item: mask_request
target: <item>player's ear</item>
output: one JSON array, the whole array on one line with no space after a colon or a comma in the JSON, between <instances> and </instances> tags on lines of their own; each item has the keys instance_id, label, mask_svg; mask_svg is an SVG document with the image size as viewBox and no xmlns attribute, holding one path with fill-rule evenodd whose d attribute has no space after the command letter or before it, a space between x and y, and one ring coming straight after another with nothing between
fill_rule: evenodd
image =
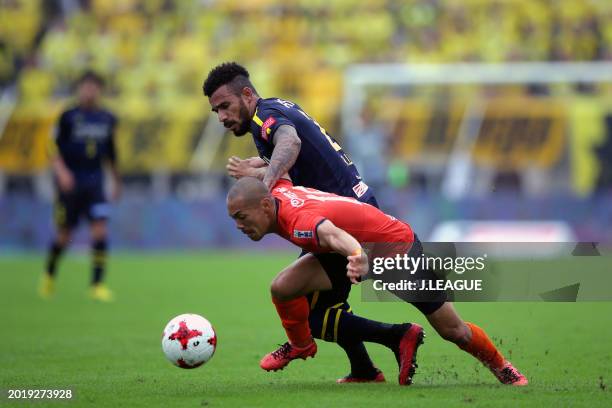
<instances>
[{"instance_id":1,"label":"player's ear","mask_svg":"<svg viewBox=\"0 0 612 408\"><path fill-rule=\"evenodd\" d=\"M268 212L273 209L274 205L273 199L271 196L267 196L262 198L261 205L264 210L264 211Z\"/></svg>"},{"instance_id":2,"label":"player's ear","mask_svg":"<svg viewBox=\"0 0 612 408\"><path fill-rule=\"evenodd\" d=\"M246 86L244 87L243 87L241 92L242 96L247 97L245 98L250 98L253 96L253 92L251 88L247 86Z\"/></svg>"}]
</instances>

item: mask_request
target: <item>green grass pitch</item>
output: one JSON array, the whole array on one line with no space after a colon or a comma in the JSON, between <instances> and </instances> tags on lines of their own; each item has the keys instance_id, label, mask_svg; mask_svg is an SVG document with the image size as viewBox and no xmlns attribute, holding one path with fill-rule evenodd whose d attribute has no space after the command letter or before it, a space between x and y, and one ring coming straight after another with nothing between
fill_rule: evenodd
<instances>
[{"instance_id":1,"label":"green grass pitch","mask_svg":"<svg viewBox=\"0 0 612 408\"><path fill-rule=\"evenodd\" d=\"M41 256L12 255L0 257L0 306L2 334L0 338L0 388L4 389L0 405L6 404L7 388L73 388L76 400L69 402L40 402L35 406L182 407L326 407L463 406L467 407L534 406L611 406L612 303L463 303L456 306L463 318L484 327L506 356L529 377L530 385L522 389L502 386L470 356L439 338L415 308L402 303L366 303L359 301L359 289L353 291L351 304L357 314L389 322L414 321L424 325L428 335L419 353L419 365L413 386L401 387L396 384L397 367L391 353L379 345L367 345L371 355L388 379L386 384L336 385L335 379L349 372L345 355L335 344L320 342L316 358L292 363L283 371L268 374L257 367L260 357L284 341L284 334L269 298L268 285L275 273L295 258L296 253L205 252L201 253L111 253L108 282L118 297L113 304L94 303L85 296L89 276L89 258L71 252L60 265L57 296L49 302L38 298L35 290L43 261ZM202 314L214 324L219 340L216 354L208 364L195 370L181 370L165 360L160 347L161 330L170 318L187 311Z\"/></svg>"}]
</instances>

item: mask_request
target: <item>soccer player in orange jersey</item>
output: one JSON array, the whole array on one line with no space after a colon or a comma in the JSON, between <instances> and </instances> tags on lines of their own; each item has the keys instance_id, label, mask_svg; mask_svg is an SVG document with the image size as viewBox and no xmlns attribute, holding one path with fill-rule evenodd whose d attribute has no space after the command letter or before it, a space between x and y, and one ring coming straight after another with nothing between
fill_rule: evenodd
<instances>
[{"instance_id":1,"label":"soccer player in orange jersey","mask_svg":"<svg viewBox=\"0 0 612 408\"><path fill-rule=\"evenodd\" d=\"M422 249L416 235L408 224L384 213L375 207L351 198L293 185L288 179L280 179L270 192L265 184L257 178L243 177L233 185L227 196L228 213L234 220L238 228L252 240L257 241L269 233L275 233L309 252L277 275L270 286L273 300L289 341L276 351L264 356L261 365L270 369L281 369L294 359L312 356L317 351L308 322L308 302L305 295L314 291L332 290L333 284L313 253L336 252L346 257L348 261L346 276L352 283L358 283L362 276L367 274L369 266L367 256L362 251L362 243L380 242L393 243L405 243L409 247ZM527 385L528 381L496 348L482 328L460 319L451 302L439 301L433 312L425 314L429 322L444 339L452 342L475 357L488 367L501 383L515 385ZM414 360L423 330L415 324L411 327L415 335L409 339L411 352L400 365L399 384L410 384L414 370ZM351 336L368 336L358 331ZM412 252L411 256L421 256Z\"/></svg>"}]
</instances>

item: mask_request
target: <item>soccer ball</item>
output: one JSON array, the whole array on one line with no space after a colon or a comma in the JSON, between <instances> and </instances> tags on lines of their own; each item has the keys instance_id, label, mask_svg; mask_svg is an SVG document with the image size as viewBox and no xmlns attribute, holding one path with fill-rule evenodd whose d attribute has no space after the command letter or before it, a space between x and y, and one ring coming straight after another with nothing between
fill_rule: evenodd
<instances>
[{"instance_id":1,"label":"soccer ball","mask_svg":"<svg viewBox=\"0 0 612 408\"><path fill-rule=\"evenodd\" d=\"M210 360L216 350L217 338L214 329L208 320L201 316L196 314L182 314L172 319L166 326L162 335L162 349L168 360L177 366L186 369L198 367Z\"/></svg>"}]
</instances>

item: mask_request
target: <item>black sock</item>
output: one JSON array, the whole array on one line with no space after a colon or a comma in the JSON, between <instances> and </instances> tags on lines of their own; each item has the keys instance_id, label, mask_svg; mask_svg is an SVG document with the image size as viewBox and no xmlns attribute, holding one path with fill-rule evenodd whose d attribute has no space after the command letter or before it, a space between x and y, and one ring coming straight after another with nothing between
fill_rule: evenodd
<instances>
[{"instance_id":1,"label":"black sock","mask_svg":"<svg viewBox=\"0 0 612 408\"><path fill-rule=\"evenodd\" d=\"M103 278L106 262L107 246L107 242L104 238L103 240L98 240L93 242L92 247L93 269L92 284L97 284L101 282Z\"/></svg>"},{"instance_id":2,"label":"black sock","mask_svg":"<svg viewBox=\"0 0 612 408\"><path fill-rule=\"evenodd\" d=\"M381 344L393 351L397 362L400 363L399 348L399 343L405 331L411 327L411 323L397 324L389 324L371 320L358 316L346 311L342 310L339 320L338 331L338 342L358 341L362 342L366 341Z\"/></svg>"},{"instance_id":3,"label":"black sock","mask_svg":"<svg viewBox=\"0 0 612 408\"><path fill-rule=\"evenodd\" d=\"M339 342L338 345L343 348L349 360L351 368L351 374L353 377L364 378L374 378L377 374L377 370L370 358L363 342L349 343L345 343Z\"/></svg>"},{"instance_id":4,"label":"black sock","mask_svg":"<svg viewBox=\"0 0 612 408\"><path fill-rule=\"evenodd\" d=\"M57 263L62 254L64 250L64 247L60 245L57 241L53 241L48 250L48 254L46 264L46 272L50 277L54 277L56 273L56 269Z\"/></svg>"},{"instance_id":5,"label":"black sock","mask_svg":"<svg viewBox=\"0 0 612 408\"><path fill-rule=\"evenodd\" d=\"M345 343L364 342L371 342L383 345L393 350L396 349L404 332L410 325L391 324L376 321L364 318L342 309L331 309L327 324L328 332L333 326L333 331L334 341Z\"/></svg>"},{"instance_id":6,"label":"black sock","mask_svg":"<svg viewBox=\"0 0 612 408\"><path fill-rule=\"evenodd\" d=\"M333 342L337 342L339 346L343 348L350 362L351 375L355 377L366 378L373 378L377 371L371 360L363 343L359 341L340 341L334 338L334 334L335 314L338 309L322 309L316 308L310 311L309 318L309 323L313 337L327 341ZM349 305L345 302L342 307L349 309ZM326 330L323 330L323 325L324 321L326 326Z\"/></svg>"},{"instance_id":7,"label":"black sock","mask_svg":"<svg viewBox=\"0 0 612 408\"><path fill-rule=\"evenodd\" d=\"M345 351L350 360L352 373L359 376L369 377L375 375L375 368L368 355L363 342L372 342L384 345L396 353L401 338L404 332L410 327L410 323L402 324L391 324L374 321L355 315L350 311L350 307L346 302L336 307L332 307L325 309L315 309L310 311L309 321L313 337L332 342L337 342Z\"/></svg>"}]
</instances>

